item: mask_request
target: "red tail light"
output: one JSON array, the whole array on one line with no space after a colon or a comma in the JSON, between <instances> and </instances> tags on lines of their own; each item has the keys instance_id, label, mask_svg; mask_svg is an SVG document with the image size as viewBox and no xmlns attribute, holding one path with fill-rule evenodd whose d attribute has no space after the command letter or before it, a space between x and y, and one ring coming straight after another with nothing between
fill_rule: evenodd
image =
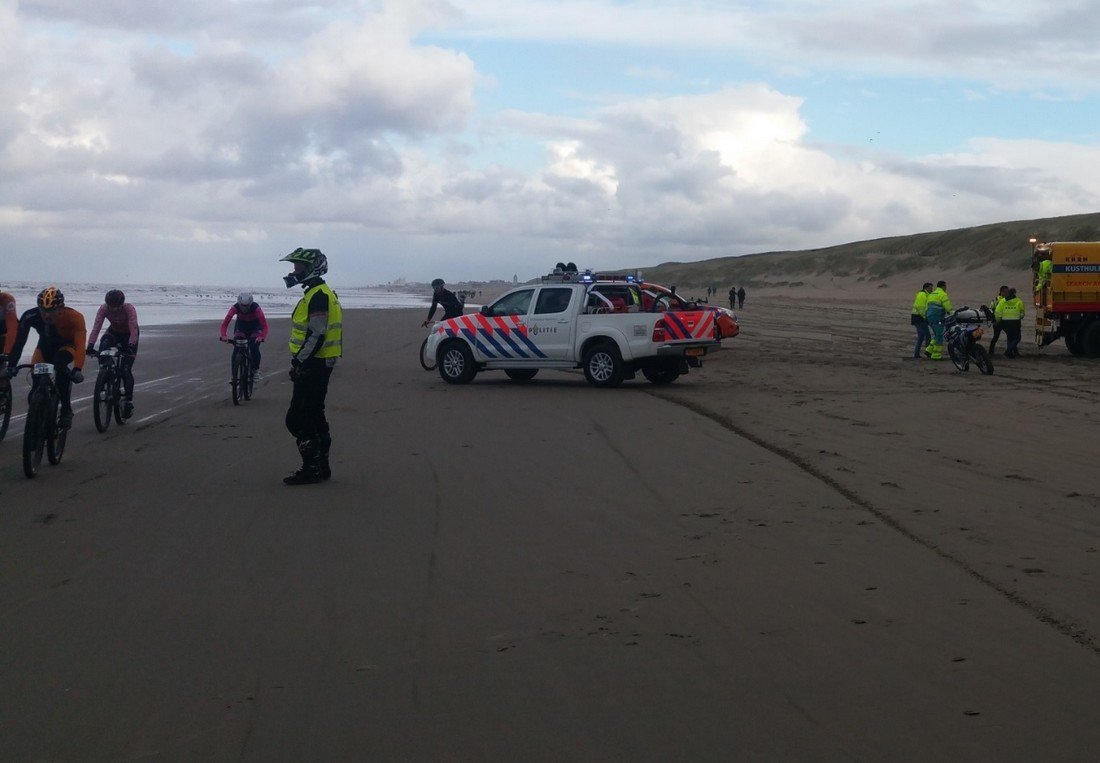
<instances>
[{"instance_id":1,"label":"red tail light","mask_svg":"<svg viewBox=\"0 0 1100 763\"><path fill-rule=\"evenodd\" d=\"M663 319L657 321L654 327L651 339L654 342L663 342L667 340L665 326Z\"/></svg>"}]
</instances>

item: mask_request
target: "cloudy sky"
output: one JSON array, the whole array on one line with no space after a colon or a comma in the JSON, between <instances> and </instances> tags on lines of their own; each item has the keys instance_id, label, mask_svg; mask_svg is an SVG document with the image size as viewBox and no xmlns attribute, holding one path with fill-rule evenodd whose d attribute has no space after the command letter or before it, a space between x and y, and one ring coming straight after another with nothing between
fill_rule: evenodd
<instances>
[{"instance_id":1,"label":"cloudy sky","mask_svg":"<svg viewBox=\"0 0 1100 763\"><path fill-rule=\"evenodd\" d=\"M875 237L1100 210L1100 52L1095 43L1096 1L1030 0L739 0L0 0L0 284L14 280L143 283L275 284L286 268L276 260L296 246L320 247L330 256L332 282L363 286L395 280L531 278L562 260L602 268L830 245Z\"/></svg>"}]
</instances>

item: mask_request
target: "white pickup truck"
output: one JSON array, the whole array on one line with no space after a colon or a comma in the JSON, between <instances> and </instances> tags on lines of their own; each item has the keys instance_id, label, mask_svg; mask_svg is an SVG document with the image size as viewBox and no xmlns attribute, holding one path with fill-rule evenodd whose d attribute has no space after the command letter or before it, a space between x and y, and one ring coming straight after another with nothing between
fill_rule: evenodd
<instances>
[{"instance_id":1,"label":"white pickup truck","mask_svg":"<svg viewBox=\"0 0 1100 763\"><path fill-rule=\"evenodd\" d=\"M613 387L641 372L653 384L668 384L690 368L700 366L702 357L719 348L713 311L644 312L639 284L625 281L595 281L591 282L555 282L517 287L476 312L438 322L433 326L424 350L426 356L435 359L442 380L454 384L469 383L480 370L502 370L514 381L527 382L541 369L583 369L587 382L600 387Z\"/></svg>"}]
</instances>

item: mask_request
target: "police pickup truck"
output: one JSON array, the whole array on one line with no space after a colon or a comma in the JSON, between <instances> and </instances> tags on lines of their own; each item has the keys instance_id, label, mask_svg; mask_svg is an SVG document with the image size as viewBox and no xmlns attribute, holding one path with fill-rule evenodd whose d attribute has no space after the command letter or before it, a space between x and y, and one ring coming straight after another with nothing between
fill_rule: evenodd
<instances>
[{"instance_id":1,"label":"police pickup truck","mask_svg":"<svg viewBox=\"0 0 1100 763\"><path fill-rule=\"evenodd\" d=\"M442 380L454 384L469 383L480 370L503 370L510 379L522 383L530 380L542 369L582 369L588 382L599 387L615 387L640 371L652 384L669 384L690 368L700 366L703 356L719 348L713 311L645 312L639 283L628 280L601 280L587 274L544 278L540 284L516 287L476 312L435 323L424 349L427 357L434 358Z\"/></svg>"}]
</instances>

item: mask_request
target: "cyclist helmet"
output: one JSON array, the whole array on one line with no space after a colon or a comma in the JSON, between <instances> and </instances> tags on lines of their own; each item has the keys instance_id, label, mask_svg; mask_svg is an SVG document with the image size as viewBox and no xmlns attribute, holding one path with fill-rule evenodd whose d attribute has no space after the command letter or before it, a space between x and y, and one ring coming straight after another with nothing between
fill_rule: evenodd
<instances>
[{"instance_id":1,"label":"cyclist helmet","mask_svg":"<svg viewBox=\"0 0 1100 763\"><path fill-rule=\"evenodd\" d=\"M47 310L53 310L58 309L64 306L64 294L55 286L49 286L40 292L37 297L37 307Z\"/></svg>"},{"instance_id":2,"label":"cyclist helmet","mask_svg":"<svg viewBox=\"0 0 1100 763\"><path fill-rule=\"evenodd\" d=\"M105 296L105 302L108 306L119 307L123 305L125 301L125 295L120 289L112 289L107 292Z\"/></svg>"},{"instance_id":3,"label":"cyclist helmet","mask_svg":"<svg viewBox=\"0 0 1100 763\"><path fill-rule=\"evenodd\" d=\"M250 308L253 303L253 295L247 292L243 292L238 295L237 302L238 307L244 309Z\"/></svg>"},{"instance_id":4,"label":"cyclist helmet","mask_svg":"<svg viewBox=\"0 0 1100 763\"><path fill-rule=\"evenodd\" d=\"M440 278L435 278L431 283L432 289L438 289L442 288L445 284L444 280Z\"/></svg>"},{"instance_id":5,"label":"cyclist helmet","mask_svg":"<svg viewBox=\"0 0 1100 763\"><path fill-rule=\"evenodd\" d=\"M299 247L279 260L294 263L302 263L306 265L306 271L299 276L293 274L289 275L284 279L288 286L293 286L295 282L300 283L312 278L323 276L327 271L327 257L318 249L304 249Z\"/></svg>"}]
</instances>

